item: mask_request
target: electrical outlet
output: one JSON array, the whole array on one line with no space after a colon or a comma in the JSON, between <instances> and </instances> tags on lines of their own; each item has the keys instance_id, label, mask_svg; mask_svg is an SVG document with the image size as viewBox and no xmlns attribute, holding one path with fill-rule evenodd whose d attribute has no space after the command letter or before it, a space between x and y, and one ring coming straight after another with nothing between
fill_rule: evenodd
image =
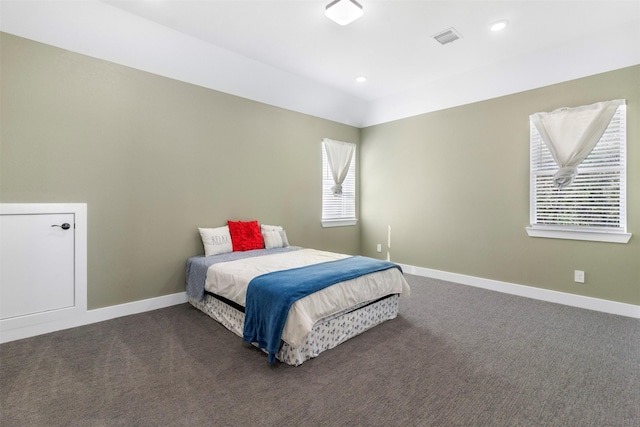
<instances>
[{"instance_id":1,"label":"electrical outlet","mask_svg":"<svg viewBox=\"0 0 640 427\"><path fill-rule=\"evenodd\" d=\"M575 270L574 273L574 281L578 283L584 283L585 281L585 272L580 270Z\"/></svg>"},{"instance_id":2,"label":"electrical outlet","mask_svg":"<svg viewBox=\"0 0 640 427\"><path fill-rule=\"evenodd\" d=\"M382 252L382 246L381 244L377 244L377 251L378 253Z\"/></svg>"}]
</instances>

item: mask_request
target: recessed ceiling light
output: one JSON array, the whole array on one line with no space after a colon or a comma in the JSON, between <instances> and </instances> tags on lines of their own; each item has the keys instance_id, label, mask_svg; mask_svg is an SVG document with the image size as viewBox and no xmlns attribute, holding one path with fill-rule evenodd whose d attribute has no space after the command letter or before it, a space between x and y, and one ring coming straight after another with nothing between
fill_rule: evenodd
<instances>
[{"instance_id":1,"label":"recessed ceiling light","mask_svg":"<svg viewBox=\"0 0 640 427\"><path fill-rule=\"evenodd\" d=\"M503 30L507 26L508 22L509 21L504 20L500 21L499 21L490 26L490 30L495 32Z\"/></svg>"},{"instance_id":2,"label":"recessed ceiling light","mask_svg":"<svg viewBox=\"0 0 640 427\"><path fill-rule=\"evenodd\" d=\"M359 76L355 78L356 82L361 83L363 83L367 81L367 77L365 76Z\"/></svg>"}]
</instances>

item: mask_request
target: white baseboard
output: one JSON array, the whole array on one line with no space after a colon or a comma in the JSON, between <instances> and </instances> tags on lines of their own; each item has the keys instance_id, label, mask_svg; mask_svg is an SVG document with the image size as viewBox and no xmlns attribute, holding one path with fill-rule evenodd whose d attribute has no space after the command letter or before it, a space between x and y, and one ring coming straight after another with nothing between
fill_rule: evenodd
<instances>
[{"instance_id":1,"label":"white baseboard","mask_svg":"<svg viewBox=\"0 0 640 427\"><path fill-rule=\"evenodd\" d=\"M408 265L400 264L405 273L447 281L525 297L587 309L640 319L640 306L544 289L443 271ZM5 323L0 330L0 343L8 342L57 331L95 323L125 316L163 308L188 302L185 291L174 294L97 309L88 310L83 314L69 318L62 318L61 320L36 323L32 321Z\"/></svg>"},{"instance_id":2,"label":"white baseboard","mask_svg":"<svg viewBox=\"0 0 640 427\"><path fill-rule=\"evenodd\" d=\"M76 316L69 317L62 316L63 318L59 320L36 323L31 319L23 319L26 321L21 321L21 319L11 319L11 323L4 321L0 330L0 343L12 341L57 331L90 324L125 316L167 307L187 302L187 297L185 292L179 292L174 294L137 301L98 309L88 310L84 313ZM23 316L26 318L30 316Z\"/></svg>"},{"instance_id":3,"label":"white baseboard","mask_svg":"<svg viewBox=\"0 0 640 427\"><path fill-rule=\"evenodd\" d=\"M640 306L561 292L505 282L437 270L403 264L399 264L405 273L447 281L525 297L555 303L635 318L640 318Z\"/></svg>"}]
</instances>

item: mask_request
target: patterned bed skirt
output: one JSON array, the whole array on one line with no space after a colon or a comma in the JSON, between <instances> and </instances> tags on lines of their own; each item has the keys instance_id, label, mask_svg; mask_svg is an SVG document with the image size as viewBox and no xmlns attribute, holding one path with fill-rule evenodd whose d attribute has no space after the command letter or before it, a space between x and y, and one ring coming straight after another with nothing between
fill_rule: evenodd
<instances>
[{"instance_id":1,"label":"patterned bed skirt","mask_svg":"<svg viewBox=\"0 0 640 427\"><path fill-rule=\"evenodd\" d=\"M398 303L399 295L396 294L369 304L364 304L349 311L337 314L316 323L306 339L305 344L299 347L294 347L284 342L276 358L282 362L290 365L297 366L309 359L346 341L387 320L395 318L398 313ZM202 302L190 297L188 302L205 313L242 338L244 319L244 313L217 299L207 294Z\"/></svg>"}]
</instances>

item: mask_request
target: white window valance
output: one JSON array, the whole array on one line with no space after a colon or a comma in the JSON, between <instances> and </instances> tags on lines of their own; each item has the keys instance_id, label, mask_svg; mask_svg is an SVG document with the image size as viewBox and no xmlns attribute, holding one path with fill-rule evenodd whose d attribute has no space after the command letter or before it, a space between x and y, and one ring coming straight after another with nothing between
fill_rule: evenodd
<instances>
[{"instance_id":1,"label":"white window valance","mask_svg":"<svg viewBox=\"0 0 640 427\"><path fill-rule=\"evenodd\" d=\"M530 119L539 133L544 143L552 154L558 168L553 178L553 182L556 187L562 188L571 184L577 174L577 168L591 152L602 136L619 106L625 104L624 99L617 99L574 108L563 108L548 112L541 112L530 115Z\"/></svg>"},{"instance_id":2,"label":"white window valance","mask_svg":"<svg viewBox=\"0 0 640 427\"><path fill-rule=\"evenodd\" d=\"M334 196L342 196L342 185L347 175L356 146L352 143L337 141L326 138L323 140L330 169L333 178L334 184L331 188Z\"/></svg>"}]
</instances>

